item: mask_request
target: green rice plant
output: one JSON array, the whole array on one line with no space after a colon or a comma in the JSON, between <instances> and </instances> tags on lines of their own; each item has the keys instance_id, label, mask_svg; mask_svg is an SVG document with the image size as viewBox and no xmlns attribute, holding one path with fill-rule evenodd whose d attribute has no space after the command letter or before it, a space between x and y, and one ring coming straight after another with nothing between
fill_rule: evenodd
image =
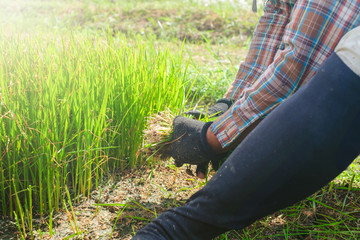
<instances>
[{"instance_id":1,"label":"green rice plant","mask_svg":"<svg viewBox=\"0 0 360 240\"><path fill-rule=\"evenodd\" d=\"M127 167L133 167L144 163L142 154L136 154L142 143L142 132L145 127L147 117L166 108L176 113L183 109L186 97L185 91L187 66L182 63L181 49L178 54L155 46L151 42L138 40L131 41L108 34L104 37L89 34L47 35L39 33L26 36L9 33L0 32L0 138L0 215L14 217L15 211L22 223L27 222L22 219L26 213L31 213L31 217L40 216L59 211L63 206L67 186L71 197L78 199L83 196L88 196L91 190L96 187L109 175Z\"/></svg>"},{"instance_id":2,"label":"green rice plant","mask_svg":"<svg viewBox=\"0 0 360 240\"><path fill-rule=\"evenodd\" d=\"M74 209L72 205L72 200L69 192L66 186L65 185L66 194L68 201L69 208L67 205L65 199L63 199L64 204L65 212L68 218L69 223L74 233L70 236L78 236L82 235L85 231L80 231L78 224L78 223ZM69 209L70 207L70 211Z\"/></svg>"}]
</instances>

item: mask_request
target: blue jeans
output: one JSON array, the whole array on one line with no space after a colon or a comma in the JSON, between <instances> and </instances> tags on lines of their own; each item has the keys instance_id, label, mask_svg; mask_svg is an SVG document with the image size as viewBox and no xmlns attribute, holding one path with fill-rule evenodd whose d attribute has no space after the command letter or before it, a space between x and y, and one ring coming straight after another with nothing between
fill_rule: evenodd
<instances>
[{"instance_id":1,"label":"blue jeans","mask_svg":"<svg viewBox=\"0 0 360 240\"><path fill-rule=\"evenodd\" d=\"M313 193L325 185L343 171L357 156L360 152L360 77L353 73L334 52L326 61L311 81L286 100L266 117L244 140L232 153L205 187L193 195L185 205L166 211L136 234L133 240L170 239L210 239L226 231L233 229L242 229L256 220L295 203Z\"/></svg>"}]
</instances>

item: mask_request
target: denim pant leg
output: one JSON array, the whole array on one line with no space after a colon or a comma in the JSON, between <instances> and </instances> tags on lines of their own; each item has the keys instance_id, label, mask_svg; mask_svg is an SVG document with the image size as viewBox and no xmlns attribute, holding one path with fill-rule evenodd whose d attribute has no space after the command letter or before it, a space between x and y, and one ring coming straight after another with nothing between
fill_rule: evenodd
<instances>
[{"instance_id":1,"label":"denim pant leg","mask_svg":"<svg viewBox=\"0 0 360 240\"><path fill-rule=\"evenodd\" d=\"M137 233L133 239L210 239L230 229L241 229L258 219L297 202L312 194L330 181L343 171L357 156L360 152L360 78L356 75L340 60L336 54L332 54L309 83L300 89L269 114L234 151L204 188L195 193L185 205L166 211L151 223Z\"/></svg>"}]
</instances>

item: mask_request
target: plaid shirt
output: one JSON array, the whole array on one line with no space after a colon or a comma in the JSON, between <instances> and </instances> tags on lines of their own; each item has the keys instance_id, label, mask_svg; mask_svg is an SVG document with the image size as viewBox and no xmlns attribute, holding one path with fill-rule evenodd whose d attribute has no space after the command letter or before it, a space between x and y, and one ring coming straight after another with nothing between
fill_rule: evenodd
<instances>
[{"instance_id":1,"label":"plaid shirt","mask_svg":"<svg viewBox=\"0 0 360 240\"><path fill-rule=\"evenodd\" d=\"M272 110L311 78L319 67L332 52L343 35L360 23L360 0L265 0L264 9L264 14L260 19L255 31L246 59L240 66L235 80L224 97L231 97L235 102L230 109L221 116L212 124L211 129L223 147L229 146L252 122L264 117Z\"/></svg>"}]
</instances>

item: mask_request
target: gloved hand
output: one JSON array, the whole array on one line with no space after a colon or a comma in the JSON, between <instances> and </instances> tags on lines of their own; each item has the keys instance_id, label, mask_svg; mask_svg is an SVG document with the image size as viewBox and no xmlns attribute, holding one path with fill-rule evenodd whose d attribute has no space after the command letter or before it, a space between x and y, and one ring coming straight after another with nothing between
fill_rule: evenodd
<instances>
[{"instance_id":1,"label":"gloved hand","mask_svg":"<svg viewBox=\"0 0 360 240\"><path fill-rule=\"evenodd\" d=\"M229 98L225 98L218 100L215 105L207 109L207 111L203 112L195 110L191 110L184 113L185 114L191 115L195 117L196 119L203 118L206 116L211 116L216 117L221 115L229 109L233 103L233 101Z\"/></svg>"},{"instance_id":2,"label":"gloved hand","mask_svg":"<svg viewBox=\"0 0 360 240\"><path fill-rule=\"evenodd\" d=\"M177 116L173 121L173 134L172 141L167 145L163 149L164 154L171 156L175 159L175 165L178 167L182 166L185 163L198 165L197 174L199 171L206 174L207 168L208 163L211 161L213 167L216 171L220 164L221 160L225 158L226 154L215 154L209 145L206 139L206 133L212 122L204 123L198 120L191 119L181 116Z\"/></svg>"}]
</instances>

